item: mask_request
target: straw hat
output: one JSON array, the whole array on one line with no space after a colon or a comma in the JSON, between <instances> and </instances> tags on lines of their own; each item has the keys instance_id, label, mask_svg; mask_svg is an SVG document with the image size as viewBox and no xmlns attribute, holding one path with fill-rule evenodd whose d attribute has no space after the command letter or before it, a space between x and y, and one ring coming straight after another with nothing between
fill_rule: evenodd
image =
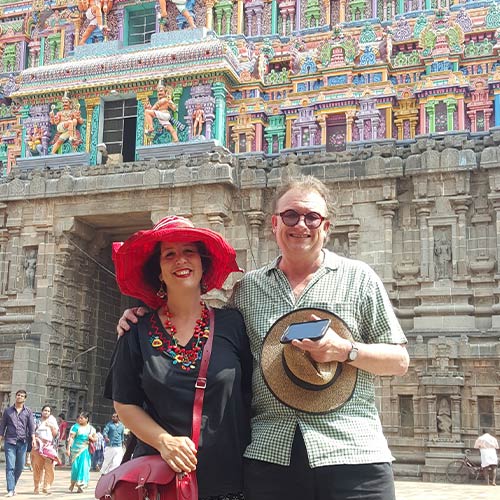
<instances>
[{"instance_id":1,"label":"straw hat","mask_svg":"<svg viewBox=\"0 0 500 500\"><path fill-rule=\"evenodd\" d=\"M354 390L357 379L357 368L347 363L336 362L322 363L317 363L305 352L295 347L291 344L281 344L280 339L286 328L292 323L309 321L312 314L324 319L331 319L330 327L341 337L354 340L346 324L336 315L323 309L305 308L292 311L283 316L275 322L264 339L261 355L261 368L264 380L269 389L276 398L288 407L308 413L317 414L327 413L339 408L349 400Z\"/></svg>"},{"instance_id":2,"label":"straw hat","mask_svg":"<svg viewBox=\"0 0 500 500\"><path fill-rule=\"evenodd\" d=\"M232 272L242 272L236 262L236 253L233 247L218 233L206 228L196 228L191 221L185 218L176 216L170 216L161 220L151 229L137 232L124 243L120 242L113 243L112 254L116 272L116 279L120 289L123 294L140 299L149 306L155 309L164 304L164 299L158 298L157 293L146 280L144 273L144 266L155 250L157 243L162 241L189 243L200 242L204 244L207 251L210 262L209 268L203 272L203 281L207 292L215 288L221 288L228 275Z\"/></svg>"}]
</instances>

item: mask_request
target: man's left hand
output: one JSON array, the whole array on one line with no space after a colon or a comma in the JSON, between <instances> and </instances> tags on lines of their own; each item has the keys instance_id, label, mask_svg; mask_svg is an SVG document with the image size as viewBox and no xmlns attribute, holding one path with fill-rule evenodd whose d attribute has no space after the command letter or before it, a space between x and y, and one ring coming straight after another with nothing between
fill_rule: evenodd
<instances>
[{"instance_id":1,"label":"man's left hand","mask_svg":"<svg viewBox=\"0 0 500 500\"><path fill-rule=\"evenodd\" d=\"M297 340L292 340L292 345L302 350L310 353L310 355L315 361L324 363L333 361L342 362L346 361L349 353L352 349L352 345L350 341L341 337L330 327L322 338L318 340L305 339L301 341ZM322 318L315 315L311 315L311 320L318 320Z\"/></svg>"}]
</instances>

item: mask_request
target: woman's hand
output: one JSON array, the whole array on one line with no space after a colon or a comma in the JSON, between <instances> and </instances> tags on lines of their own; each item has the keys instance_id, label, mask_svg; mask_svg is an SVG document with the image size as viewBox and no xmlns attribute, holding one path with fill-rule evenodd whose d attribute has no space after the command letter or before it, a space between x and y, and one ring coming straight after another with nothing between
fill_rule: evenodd
<instances>
[{"instance_id":1,"label":"woman's hand","mask_svg":"<svg viewBox=\"0 0 500 500\"><path fill-rule=\"evenodd\" d=\"M197 459L196 455L197 451L194 444L190 438L185 436L177 437L165 433L160 436L158 450L165 461L175 472L191 472L196 469Z\"/></svg>"}]
</instances>

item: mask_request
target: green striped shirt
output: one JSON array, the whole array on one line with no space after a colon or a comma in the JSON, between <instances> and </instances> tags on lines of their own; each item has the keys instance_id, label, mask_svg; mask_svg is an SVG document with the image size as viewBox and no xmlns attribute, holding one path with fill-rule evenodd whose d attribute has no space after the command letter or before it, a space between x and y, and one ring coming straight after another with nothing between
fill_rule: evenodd
<instances>
[{"instance_id":1,"label":"green striped shirt","mask_svg":"<svg viewBox=\"0 0 500 500\"><path fill-rule=\"evenodd\" d=\"M260 357L262 342L270 327L283 315L297 308L313 307L327 309L340 316L349 327L355 340L364 343L381 343L402 344L407 342L393 311L389 298L381 281L372 269L364 263L341 257L324 249L325 260L299 297L295 298L286 276L277 266L279 259L259 270L248 272L235 286L229 303L240 310L245 320L254 361L252 415L252 440L245 453L245 457L289 466L292 443L296 427L300 428L305 442L311 467L344 464L353 464L387 462L393 459L384 436L375 403L373 375L358 369L358 377L353 396L344 406L327 414L319 415L309 414L289 408L275 398L265 384L260 368Z\"/></svg>"}]
</instances>

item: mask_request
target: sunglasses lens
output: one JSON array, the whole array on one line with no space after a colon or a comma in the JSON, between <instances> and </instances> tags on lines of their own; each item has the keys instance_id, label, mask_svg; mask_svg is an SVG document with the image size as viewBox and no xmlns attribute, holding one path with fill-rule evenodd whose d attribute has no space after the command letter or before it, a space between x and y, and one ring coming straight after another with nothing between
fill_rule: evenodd
<instances>
[{"instance_id":1,"label":"sunglasses lens","mask_svg":"<svg viewBox=\"0 0 500 500\"><path fill-rule=\"evenodd\" d=\"M300 215L296 212L293 210L288 210L280 214L283 222L286 226L292 227L296 225L300 219Z\"/></svg>"},{"instance_id":2,"label":"sunglasses lens","mask_svg":"<svg viewBox=\"0 0 500 500\"><path fill-rule=\"evenodd\" d=\"M306 214L304 220L305 218L305 223L307 227L312 228L318 228L321 223L323 219L323 218L320 214L313 212L309 212L311 213Z\"/></svg>"}]
</instances>

